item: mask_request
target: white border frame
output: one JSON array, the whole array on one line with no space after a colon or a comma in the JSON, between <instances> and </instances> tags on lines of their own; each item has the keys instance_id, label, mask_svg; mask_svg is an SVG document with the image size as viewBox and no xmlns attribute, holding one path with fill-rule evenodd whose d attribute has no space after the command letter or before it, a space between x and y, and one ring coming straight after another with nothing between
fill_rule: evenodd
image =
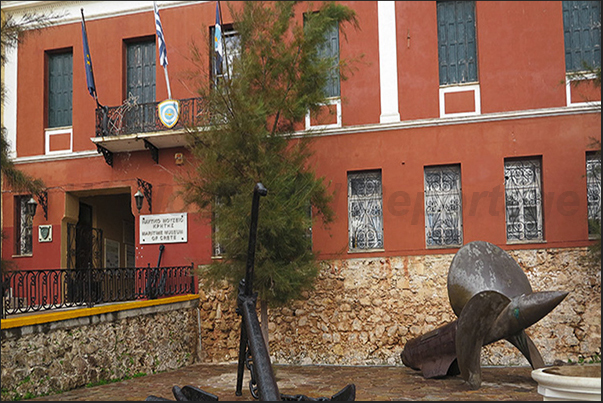
<instances>
[{"instance_id":1,"label":"white border frame","mask_svg":"<svg viewBox=\"0 0 603 403\"><path fill-rule=\"evenodd\" d=\"M342 126L341 98L330 98L322 105L327 106L332 105L336 105L336 110L337 120L335 124L320 125L312 126L311 124L310 111L307 111L305 121L305 130L314 129L341 128Z\"/></svg>"},{"instance_id":2,"label":"white border frame","mask_svg":"<svg viewBox=\"0 0 603 403\"><path fill-rule=\"evenodd\" d=\"M72 127L61 127L57 128L45 128L45 155L64 154L73 152L73 131ZM69 148L64 150L50 151L50 137L54 135L60 135L62 134L69 134L70 138L69 143Z\"/></svg>"},{"instance_id":3,"label":"white border frame","mask_svg":"<svg viewBox=\"0 0 603 403\"><path fill-rule=\"evenodd\" d=\"M481 115L481 102L480 87L479 82L478 84L460 85L441 87L439 89L439 100L440 118L449 117L472 116ZM471 112L449 113L445 113L445 94L451 93L462 92L468 92L473 90L474 92L475 111Z\"/></svg>"},{"instance_id":4,"label":"white border frame","mask_svg":"<svg viewBox=\"0 0 603 403\"><path fill-rule=\"evenodd\" d=\"M52 242L53 236L52 229L53 231L52 225L39 225L38 228L38 241L39 243ZM48 228L49 232L48 238L43 238L42 233L42 229L44 228Z\"/></svg>"},{"instance_id":5,"label":"white border frame","mask_svg":"<svg viewBox=\"0 0 603 403\"><path fill-rule=\"evenodd\" d=\"M579 81L592 80L596 78L596 73L580 72L570 73L566 73L565 83L566 89L566 106L574 106L589 105L591 104L596 105L596 104L600 105L602 101L595 101L573 102L571 101L572 97L571 90L573 80L574 81Z\"/></svg>"}]
</instances>

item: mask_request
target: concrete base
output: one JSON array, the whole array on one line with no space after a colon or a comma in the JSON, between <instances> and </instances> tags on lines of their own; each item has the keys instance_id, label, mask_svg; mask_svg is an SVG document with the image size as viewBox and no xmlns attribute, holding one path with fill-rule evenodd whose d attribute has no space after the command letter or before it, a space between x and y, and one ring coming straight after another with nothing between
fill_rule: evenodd
<instances>
[{"instance_id":1,"label":"concrete base","mask_svg":"<svg viewBox=\"0 0 603 403\"><path fill-rule=\"evenodd\" d=\"M557 366L541 368L531 371L532 378L538 382L538 393L542 395L544 401L569 401L573 400L584 401L601 401L601 364L593 365Z\"/></svg>"}]
</instances>

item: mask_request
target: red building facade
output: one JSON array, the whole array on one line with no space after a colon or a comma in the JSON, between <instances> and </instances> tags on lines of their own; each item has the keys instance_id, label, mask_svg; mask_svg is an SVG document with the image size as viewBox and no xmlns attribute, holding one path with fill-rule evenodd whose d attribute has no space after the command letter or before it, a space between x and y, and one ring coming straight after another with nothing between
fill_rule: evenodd
<instances>
[{"instance_id":1,"label":"red building facade","mask_svg":"<svg viewBox=\"0 0 603 403\"><path fill-rule=\"evenodd\" d=\"M339 57L349 59L361 57L349 79L339 82L339 90L331 99L334 116L315 141L314 165L317 173L331 182L337 219L329 228L313 228L313 244L323 260L453 253L462 245L479 239L507 249L582 248L593 243L588 219L600 221L600 180L601 96L590 75L576 79L575 48L585 61L600 66L600 2L431 2L343 2L357 13L360 28L339 36ZM40 200L30 233L22 220L26 195L2 188L2 225L7 236L2 245L2 256L21 269L68 268L76 245L69 237L69 229L81 222L101 231L101 258L94 265L143 266L157 263L160 243L166 245L161 265L204 265L214 256L211 221L186 207L178 194L178 175L190 167L183 128L161 128L99 135L95 100L88 94L82 44L80 7L84 12L99 103L114 109L125 104L129 94L139 90L144 102L158 103L168 98L164 69L159 63L152 2L33 2L2 2L3 13L17 16L27 12L65 12L59 23L28 36L9 56L2 77L9 92L2 115L17 168L46 182L46 200ZM189 42L204 43L215 24L215 2L159 1L158 6L167 46L172 99L183 101L195 98L194 85L184 77L191 68ZM172 218L185 212L185 237L144 239L141 218ZM69 101L61 100L55 89L54 63L61 64L58 55L68 55ZM575 29L599 42L575 43ZM139 213L133 196L140 190L145 197ZM152 50L154 56L140 63L134 55ZM222 3L223 24L232 22L228 7ZM571 16L578 13L593 17L592 24ZM68 118L55 118L53 112L68 108ZM305 129L316 128L315 120L309 117ZM42 231L52 230L50 239L42 237ZM143 76L131 78L137 67Z\"/></svg>"}]
</instances>

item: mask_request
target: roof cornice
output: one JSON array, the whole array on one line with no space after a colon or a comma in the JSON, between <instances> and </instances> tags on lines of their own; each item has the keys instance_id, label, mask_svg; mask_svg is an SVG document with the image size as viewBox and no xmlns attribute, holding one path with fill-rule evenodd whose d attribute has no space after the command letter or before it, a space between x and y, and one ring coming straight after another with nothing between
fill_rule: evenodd
<instances>
[{"instance_id":1,"label":"roof cornice","mask_svg":"<svg viewBox=\"0 0 603 403\"><path fill-rule=\"evenodd\" d=\"M3 13L17 17L21 16L28 13L41 14L59 14L60 16L53 25L60 25L78 22L81 20L81 16L80 9L84 9L86 21L119 16L148 11L152 13L153 7L153 1L2 1L1 6ZM176 7L205 2L204 1L176 0L157 1L157 5L159 9ZM37 26L32 26L25 29L31 29Z\"/></svg>"}]
</instances>

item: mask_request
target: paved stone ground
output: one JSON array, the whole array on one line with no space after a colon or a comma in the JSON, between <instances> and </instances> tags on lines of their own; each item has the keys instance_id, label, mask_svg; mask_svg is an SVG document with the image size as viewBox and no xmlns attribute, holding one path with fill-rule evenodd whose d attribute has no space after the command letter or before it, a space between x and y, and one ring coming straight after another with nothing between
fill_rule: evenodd
<instances>
[{"instance_id":1,"label":"paved stone ground","mask_svg":"<svg viewBox=\"0 0 603 403\"><path fill-rule=\"evenodd\" d=\"M404 366L293 366L274 365L274 369L280 393L290 395L304 395L314 398L324 397L329 398L351 382L356 385L356 401L414 401L423 400L436 401L443 400L464 401L543 401L542 396L537 393L537 383L531 377L531 367L482 367L482 386L477 390L471 390L460 376L437 379L424 379L420 373ZM150 395L175 400L172 390L173 385L182 387L187 385L194 386L218 396L220 401L245 401L254 400L248 389L249 371L245 370L242 396L235 396L237 364L196 364L185 368L105 385L68 391L61 394L30 399L40 401L142 401Z\"/></svg>"}]
</instances>

